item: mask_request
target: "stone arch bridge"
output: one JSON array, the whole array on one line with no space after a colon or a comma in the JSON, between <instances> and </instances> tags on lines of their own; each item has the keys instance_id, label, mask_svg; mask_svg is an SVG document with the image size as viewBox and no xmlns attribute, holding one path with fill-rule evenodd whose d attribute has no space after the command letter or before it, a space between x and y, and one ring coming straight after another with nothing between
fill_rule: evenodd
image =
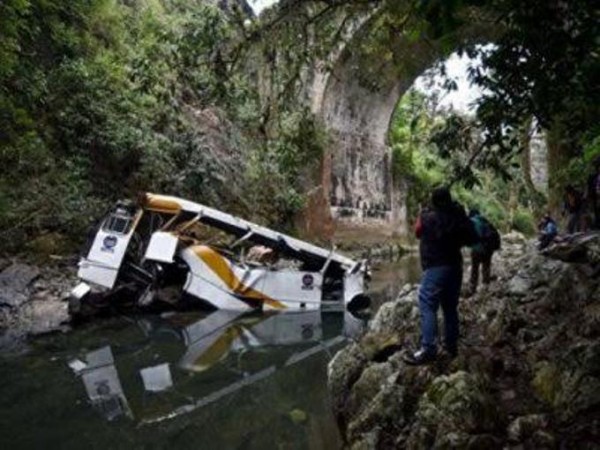
<instances>
[{"instance_id":1,"label":"stone arch bridge","mask_svg":"<svg viewBox=\"0 0 600 450\"><path fill-rule=\"evenodd\" d=\"M368 17L352 29L343 45L330 55L327 72L313 67L306 78L305 93L313 112L321 118L333 138L333 143L321 161L318 187L312 190L302 227L307 234L330 238L356 238L367 233L377 240L406 234L408 222L404 184L404 180L394 179L392 168L392 153L388 141L388 131L396 105L417 77L439 60L447 56L463 43L486 43L493 39L491 20L479 10L465 13L465 25L451 35L433 39L423 36L418 39L410 39L401 33L390 34L388 51L385 58L374 60L363 44L378 23Z\"/></svg>"}]
</instances>

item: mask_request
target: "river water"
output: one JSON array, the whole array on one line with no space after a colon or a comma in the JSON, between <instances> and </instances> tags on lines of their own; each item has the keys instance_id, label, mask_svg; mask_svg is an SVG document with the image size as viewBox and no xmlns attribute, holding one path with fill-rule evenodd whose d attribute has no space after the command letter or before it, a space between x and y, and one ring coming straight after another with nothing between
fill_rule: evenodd
<instances>
[{"instance_id":1,"label":"river water","mask_svg":"<svg viewBox=\"0 0 600 450\"><path fill-rule=\"evenodd\" d=\"M366 321L341 311L323 311L277 314L238 314L218 311L208 315L196 313L111 318L80 327L66 334L57 334L32 340L25 352L0 355L0 448L51 449L119 449L189 448L200 449L336 449L341 444L336 425L330 411L326 382L326 367L335 352L362 332ZM393 298L404 283L415 281L419 274L417 258L409 256L396 263L381 263L374 269L371 290L375 310L383 301Z\"/></svg>"}]
</instances>

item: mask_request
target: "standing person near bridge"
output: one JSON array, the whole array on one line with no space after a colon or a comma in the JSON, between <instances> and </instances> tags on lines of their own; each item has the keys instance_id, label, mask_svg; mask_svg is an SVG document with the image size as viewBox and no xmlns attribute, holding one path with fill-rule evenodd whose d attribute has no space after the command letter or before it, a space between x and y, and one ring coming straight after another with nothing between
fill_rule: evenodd
<instances>
[{"instance_id":1,"label":"standing person near bridge","mask_svg":"<svg viewBox=\"0 0 600 450\"><path fill-rule=\"evenodd\" d=\"M593 219L593 228L600 231L600 157L595 162L594 167L594 171L588 179L587 188L587 198L590 204L594 218Z\"/></svg>"},{"instance_id":2,"label":"standing person near bridge","mask_svg":"<svg viewBox=\"0 0 600 450\"><path fill-rule=\"evenodd\" d=\"M469 294L472 295L476 292L479 280L479 272L481 267L483 285L487 285L491 280L491 270L493 253L500 249L501 239L497 229L476 209L471 209L468 216L473 223L478 237L478 242L471 246L471 270Z\"/></svg>"},{"instance_id":3,"label":"standing person near bridge","mask_svg":"<svg viewBox=\"0 0 600 450\"><path fill-rule=\"evenodd\" d=\"M565 189L563 208L563 214L567 216L567 233L572 234L583 230L582 222L584 210L584 201L582 193L572 185L568 185Z\"/></svg>"},{"instance_id":4,"label":"standing person near bridge","mask_svg":"<svg viewBox=\"0 0 600 450\"><path fill-rule=\"evenodd\" d=\"M421 318L421 348L406 358L407 364L418 365L428 363L436 358L437 350L437 312L441 305L444 318L444 347L451 356L456 356L459 332L458 305L462 281L462 261L461 247L475 243L477 239L473 225L467 216L463 207L453 201L449 189L445 187L439 187L432 192L431 201L432 207L422 211L418 219L415 230L417 236L420 240L420 254L423 271L419 293L419 306Z\"/></svg>"}]
</instances>

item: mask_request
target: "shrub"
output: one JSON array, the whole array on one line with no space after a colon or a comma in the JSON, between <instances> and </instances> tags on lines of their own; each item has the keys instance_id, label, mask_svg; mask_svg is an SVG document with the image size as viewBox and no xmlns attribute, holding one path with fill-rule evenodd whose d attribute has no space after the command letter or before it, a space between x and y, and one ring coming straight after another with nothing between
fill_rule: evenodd
<instances>
[{"instance_id":1,"label":"shrub","mask_svg":"<svg viewBox=\"0 0 600 450\"><path fill-rule=\"evenodd\" d=\"M513 216L511 227L512 229L522 233L527 236L531 236L535 234L536 228L535 220L533 216L532 212L524 208L520 208L516 210Z\"/></svg>"}]
</instances>

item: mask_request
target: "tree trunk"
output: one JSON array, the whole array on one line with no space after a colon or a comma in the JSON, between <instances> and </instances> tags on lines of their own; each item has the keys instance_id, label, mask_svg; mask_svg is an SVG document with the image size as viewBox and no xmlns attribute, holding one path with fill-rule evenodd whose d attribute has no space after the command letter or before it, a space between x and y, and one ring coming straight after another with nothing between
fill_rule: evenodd
<instances>
[{"instance_id":1,"label":"tree trunk","mask_svg":"<svg viewBox=\"0 0 600 450\"><path fill-rule=\"evenodd\" d=\"M553 215L558 216L564 188L564 182L561 176L563 171L567 166L571 157L572 148L569 140L565 135L565 131L559 126L553 128L546 133L546 139L548 155L548 193L549 209Z\"/></svg>"},{"instance_id":2,"label":"tree trunk","mask_svg":"<svg viewBox=\"0 0 600 450\"><path fill-rule=\"evenodd\" d=\"M528 189L532 192L536 191L536 189L532 179L531 156L531 120L529 120L524 127L522 133L521 140L523 149L521 155L521 166L524 178L526 184Z\"/></svg>"}]
</instances>

